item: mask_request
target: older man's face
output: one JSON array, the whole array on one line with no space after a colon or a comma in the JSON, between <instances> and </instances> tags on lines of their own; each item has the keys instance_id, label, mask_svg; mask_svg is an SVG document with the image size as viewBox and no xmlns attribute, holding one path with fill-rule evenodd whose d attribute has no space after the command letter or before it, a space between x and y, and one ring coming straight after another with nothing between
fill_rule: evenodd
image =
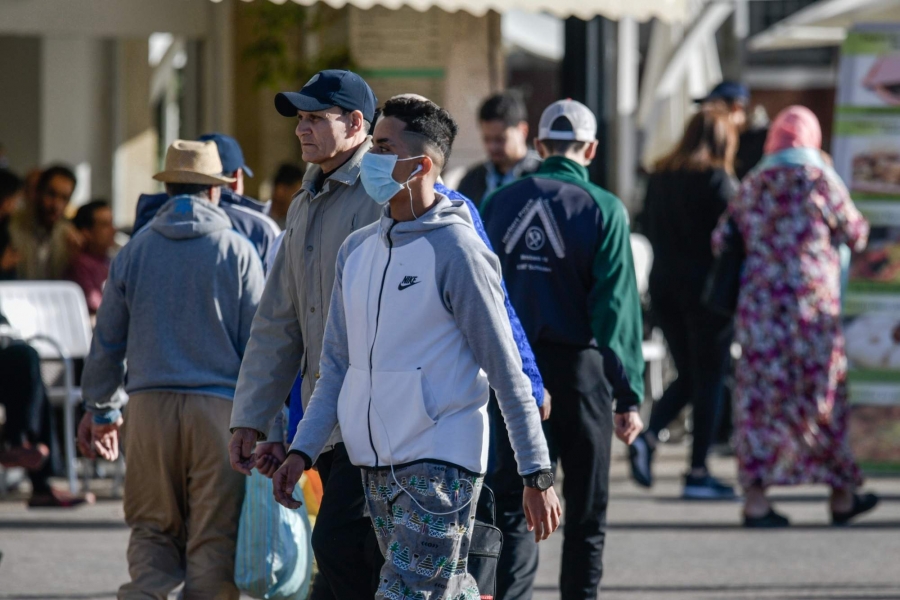
<instances>
[{"instance_id":1,"label":"older man's face","mask_svg":"<svg viewBox=\"0 0 900 600\"><path fill-rule=\"evenodd\" d=\"M340 108L333 107L323 111L298 111L298 122L295 132L301 144L303 162L320 164L336 156L345 150L345 142L351 135L349 130L351 126L350 115L342 112Z\"/></svg>"}]
</instances>

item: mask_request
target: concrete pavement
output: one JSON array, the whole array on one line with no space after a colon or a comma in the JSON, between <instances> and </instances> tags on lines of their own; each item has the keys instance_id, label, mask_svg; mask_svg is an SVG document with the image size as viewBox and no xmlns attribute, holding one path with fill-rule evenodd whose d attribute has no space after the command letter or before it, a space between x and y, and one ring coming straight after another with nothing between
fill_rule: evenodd
<instances>
[{"instance_id":1,"label":"concrete pavement","mask_svg":"<svg viewBox=\"0 0 900 600\"><path fill-rule=\"evenodd\" d=\"M884 499L880 508L848 529L828 527L825 487L778 489L773 496L779 509L789 515L796 526L784 531L746 531L739 527L739 503L705 503L680 501L680 475L685 463L684 446L664 446L657 463L657 485L650 493L635 487L628 479L623 447L616 443L602 596L603 600L774 599L900 599L900 477L869 479L867 488L879 492ZM128 532L123 523L121 503L114 500L100 501L97 505L69 512L25 509L20 501L10 499L0 502L0 599L33 600L113 600L118 585L128 577L125 556ZM541 547L541 567L536 584L535 600L558 599L556 583L562 534L557 533ZM716 474L733 481L733 461L717 458L712 465Z\"/></svg>"}]
</instances>

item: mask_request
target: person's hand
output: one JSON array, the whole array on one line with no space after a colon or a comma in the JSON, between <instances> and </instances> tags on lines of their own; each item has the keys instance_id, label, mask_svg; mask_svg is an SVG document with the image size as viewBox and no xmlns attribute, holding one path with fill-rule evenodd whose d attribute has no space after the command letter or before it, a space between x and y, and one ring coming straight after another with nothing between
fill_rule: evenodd
<instances>
[{"instance_id":1,"label":"person's hand","mask_svg":"<svg viewBox=\"0 0 900 600\"><path fill-rule=\"evenodd\" d=\"M256 457L256 467L259 473L271 479L276 471L282 464L286 458L286 451L283 442L267 442L257 444L255 453Z\"/></svg>"},{"instance_id":2,"label":"person's hand","mask_svg":"<svg viewBox=\"0 0 900 600\"><path fill-rule=\"evenodd\" d=\"M643 423L641 417L637 411L622 413L618 413L614 415L615 431L616 437L628 445L631 445L643 429Z\"/></svg>"},{"instance_id":3,"label":"person's hand","mask_svg":"<svg viewBox=\"0 0 900 600\"><path fill-rule=\"evenodd\" d=\"M543 492L526 486L523 493L523 505L527 523L528 531L534 531L536 543L546 539L559 527L561 516L561 508L559 500L552 486Z\"/></svg>"},{"instance_id":4,"label":"person's hand","mask_svg":"<svg viewBox=\"0 0 900 600\"><path fill-rule=\"evenodd\" d=\"M83 416L78 425L76 438L78 449L84 457L92 459L96 458L96 454L93 450L92 445L92 439L91 428L93 415L87 411Z\"/></svg>"},{"instance_id":5,"label":"person's hand","mask_svg":"<svg viewBox=\"0 0 900 600\"><path fill-rule=\"evenodd\" d=\"M119 453L119 437L118 432L124 421L121 417L115 422L107 424L98 424L91 422L91 449L102 458L111 462L117 460Z\"/></svg>"},{"instance_id":6,"label":"person's hand","mask_svg":"<svg viewBox=\"0 0 900 600\"><path fill-rule=\"evenodd\" d=\"M276 501L283 506L292 510L300 507L303 503L294 499L293 494L294 489L304 472L306 466L304 459L296 454L289 454L282 465L275 473L273 479L273 491Z\"/></svg>"},{"instance_id":7,"label":"person's hand","mask_svg":"<svg viewBox=\"0 0 900 600\"><path fill-rule=\"evenodd\" d=\"M246 428L236 428L228 445L230 463L233 470L248 476L252 475L252 470L256 464L256 457L253 452L254 447L259 437L257 430Z\"/></svg>"},{"instance_id":8,"label":"person's hand","mask_svg":"<svg viewBox=\"0 0 900 600\"><path fill-rule=\"evenodd\" d=\"M540 416L542 421L546 421L550 418L551 412L551 408L552 401L550 393L545 388L544 391L543 403L541 407L539 407Z\"/></svg>"}]
</instances>

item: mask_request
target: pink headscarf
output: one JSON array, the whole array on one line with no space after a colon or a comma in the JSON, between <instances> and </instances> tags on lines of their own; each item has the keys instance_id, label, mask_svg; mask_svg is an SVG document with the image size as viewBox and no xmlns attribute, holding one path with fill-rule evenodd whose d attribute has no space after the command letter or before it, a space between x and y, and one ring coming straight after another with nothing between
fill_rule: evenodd
<instances>
[{"instance_id":1,"label":"pink headscarf","mask_svg":"<svg viewBox=\"0 0 900 600\"><path fill-rule=\"evenodd\" d=\"M804 106L795 105L787 108L780 112L773 122L768 133L763 152L768 155L790 148L809 148L820 149L822 142L822 134L819 122L813 112Z\"/></svg>"}]
</instances>

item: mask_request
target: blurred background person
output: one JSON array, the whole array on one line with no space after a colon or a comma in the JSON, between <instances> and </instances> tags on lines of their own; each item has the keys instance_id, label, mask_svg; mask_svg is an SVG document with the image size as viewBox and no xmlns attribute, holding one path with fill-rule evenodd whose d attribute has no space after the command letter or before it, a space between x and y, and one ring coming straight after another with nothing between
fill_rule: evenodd
<instances>
[{"instance_id":1,"label":"blurred background person","mask_svg":"<svg viewBox=\"0 0 900 600\"><path fill-rule=\"evenodd\" d=\"M11 217L20 207L22 203L24 182L14 173L7 169L0 169L0 219Z\"/></svg>"},{"instance_id":2,"label":"blurred background person","mask_svg":"<svg viewBox=\"0 0 900 600\"><path fill-rule=\"evenodd\" d=\"M746 85L732 81L724 81L716 85L707 96L696 101L703 110L726 111L739 132L738 149L734 161L735 176L740 180L759 163L763 156L763 149L768 129L764 109L759 119L754 111L753 119L749 116L750 91Z\"/></svg>"},{"instance_id":3,"label":"blurred background person","mask_svg":"<svg viewBox=\"0 0 900 600\"><path fill-rule=\"evenodd\" d=\"M115 245L116 230L113 224L112 210L108 202L99 200L87 203L79 208L72 223L83 239L82 251L74 256L65 277L78 284L84 292L90 314L94 316L99 308L102 297L104 284L109 274L110 252Z\"/></svg>"},{"instance_id":4,"label":"blurred background person","mask_svg":"<svg viewBox=\"0 0 900 600\"><path fill-rule=\"evenodd\" d=\"M825 161L821 152L822 133L816 116L805 107L793 106L779 113L768 134L763 162L746 178L712 236L716 253L724 249L733 221L742 239L746 251L735 323L735 338L743 350L735 366L736 380L734 393L735 441L740 483L745 493L743 517L745 527L785 527L789 519L774 511L765 493L773 485L824 484L831 487L830 508L834 524L842 524L875 507L879 498L873 494L858 495L863 476L851 452L848 439L849 408L846 383L846 360L840 320L840 265L837 246L843 243L858 251L865 248L870 227L851 201L847 189Z\"/></svg>"},{"instance_id":5,"label":"blurred background person","mask_svg":"<svg viewBox=\"0 0 900 600\"><path fill-rule=\"evenodd\" d=\"M684 478L684 498L715 499L734 497L734 490L711 476L707 467L707 455L717 427L723 395L723 379L731 338L730 319L707 310L702 306L701 295L713 261L710 237L718 221L737 189L733 166L737 145L737 130L726 111L706 110L694 114L675 150L657 162L648 182L644 210L640 218L643 232L652 243L654 259L649 281L653 318L664 334L679 375L653 408L648 429L630 447L632 474L638 484L649 488L652 484L652 458L661 431L677 418L687 403L693 407L693 446L689 471Z\"/></svg>"},{"instance_id":6,"label":"blurred background person","mask_svg":"<svg viewBox=\"0 0 900 600\"><path fill-rule=\"evenodd\" d=\"M20 279L33 280L61 280L72 258L80 249L81 239L64 214L76 186L76 176L68 166L54 165L43 171L37 181L35 203L26 202L15 214L11 226L12 243L21 254L18 271Z\"/></svg>"},{"instance_id":7,"label":"blurred background person","mask_svg":"<svg viewBox=\"0 0 900 600\"><path fill-rule=\"evenodd\" d=\"M0 463L5 467L22 467L26 470L33 489L27 504L31 507L67 508L94 501L93 495L77 496L50 486L50 478L61 473L62 465L54 416L41 376L40 357L33 347L21 340L18 332L11 328L5 316L0 311L0 400L5 412L3 437L0 441ZM12 245L8 219L0 219L0 281L15 280L19 254Z\"/></svg>"},{"instance_id":8,"label":"blurred background person","mask_svg":"<svg viewBox=\"0 0 900 600\"><path fill-rule=\"evenodd\" d=\"M274 178L271 196L271 209L269 215L281 228L285 229L288 210L294 196L300 188L303 181L304 171L295 165L288 163L284 163L279 166Z\"/></svg>"},{"instance_id":9,"label":"blurred background person","mask_svg":"<svg viewBox=\"0 0 900 600\"><path fill-rule=\"evenodd\" d=\"M500 187L516 180L521 177L536 172L541 163L540 156L527 145L529 129L527 121L527 109L520 95L516 92L508 91L488 98L481 106L479 113L479 127L488 160L470 169L463 177L458 187L458 191L479 206L485 197Z\"/></svg>"}]
</instances>

